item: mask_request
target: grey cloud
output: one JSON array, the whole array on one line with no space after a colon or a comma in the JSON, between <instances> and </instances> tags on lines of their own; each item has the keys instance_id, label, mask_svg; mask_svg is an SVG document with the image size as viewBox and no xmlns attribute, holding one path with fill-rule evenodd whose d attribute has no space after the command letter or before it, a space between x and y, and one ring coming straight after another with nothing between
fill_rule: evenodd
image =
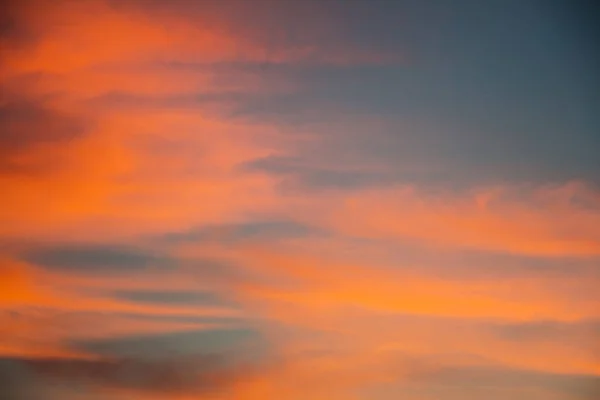
<instances>
[{"instance_id":1,"label":"grey cloud","mask_svg":"<svg viewBox=\"0 0 600 400\"><path fill-rule=\"evenodd\" d=\"M179 304L207 304L212 305L219 304L223 304L224 302L220 297L213 293L208 292L190 291L171 291L167 290L159 291L132 291L121 291L114 293L115 296L132 301L148 303Z\"/></svg>"},{"instance_id":2,"label":"grey cloud","mask_svg":"<svg viewBox=\"0 0 600 400\"><path fill-rule=\"evenodd\" d=\"M492 330L502 339L521 342L537 342L549 341L567 343L585 350L595 352L600 356L600 345L595 345L600 339L600 320L586 320L582 321L570 322L546 321L536 321L520 323L516 323L494 324Z\"/></svg>"},{"instance_id":3,"label":"grey cloud","mask_svg":"<svg viewBox=\"0 0 600 400\"><path fill-rule=\"evenodd\" d=\"M0 359L0 400L34 400L28 390L26 383L27 383L27 377L26 372L22 366L17 361L9 359Z\"/></svg>"},{"instance_id":4,"label":"grey cloud","mask_svg":"<svg viewBox=\"0 0 600 400\"><path fill-rule=\"evenodd\" d=\"M323 189L355 189L392 183L395 179L388 173L366 171L349 167L345 169L336 169L320 166L317 160L304 159L297 157L277 156L273 155L253 160L240 166L241 170L252 172L264 172L275 175L279 175L283 177L281 188L285 190L308 189L316 190Z\"/></svg>"},{"instance_id":5,"label":"grey cloud","mask_svg":"<svg viewBox=\"0 0 600 400\"><path fill-rule=\"evenodd\" d=\"M416 372L415 378L434 384L475 388L499 389L536 388L551 394L566 395L575 400L593 400L595 395L599 393L600 385L600 376L577 374L560 374L487 366L479 367L445 367L428 371Z\"/></svg>"},{"instance_id":6,"label":"grey cloud","mask_svg":"<svg viewBox=\"0 0 600 400\"><path fill-rule=\"evenodd\" d=\"M204 355L193 357L154 361L131 358L117 358L94 360L26 358L8 358L0 359L0 383L7 384L1 391L0 400L40 400L46 398L44 393L28 393L27 388L44 382L53 383L60 385L66 384L70 387L84 384L89 388L98 387L130 390L152 394L175 395L179 394L200 395L223 389L250 372L250 368L226 365L222 356Z\"/></svg>"},{"instance_id":7,"label":"grey cloud","mask_svg":"<svg viewBox=\"0 0 600 400\"><path fill-rule=\"evenodd\" d=\"M245 163L240 166L242 170L255 171L263 171L278 174L283 174L296 173L300 171L302 167L302 159L298 157L274 155L259 158Z\"/></svg>"},{"instance_id":8,"label":"grey cloud","mask_svg":"<svg viewBox=\"0 0 600 400\"><path fill-rule=\"evenodd\" d=\"M61 143L72 140L86 132L85 124L76 117L67 115L49 108L38 102L27 100L16 100L0 104L0 172L4 173L17 172L35 172L51 166L47 163L39 164L29 161L25 164L18 158L37 146L50 143Z\"/></svg>"},{"instance_id":9,"label":"grey cloud","mask_svg":"<svg viewBox=\"0 0 600 400\"><path fill-rule=\"evenodd\" d=\"M411 389L428 397L451 400L504 399L508 398L522 400L534 399L595 400L600 392L600 375L577 373L555 373L547 371L513 368L508 366L488 362L471 357L468 361L462 353L462 362L458 363L450 360L438 360L435 355L428 356L399 356L396 366L402 378L389 385L400 392L405 393Z\"/></svg>"},{"instance_id":10,"label":"grey cloud","mask_svg":"<svg viewBox=\"0 0 600 400\"><path fill-rule=\"evenodd\" d=\"M172 243L202 241L207 241L236 242L248 240L273 239L295 237L301 237L321 234L321 230L290 220L264 220L250 222L203 226L189 231L181 232L175 232L163 235L160 240Z\"/></svg>"},{"instance_id":11,"label":"grey cloud","mask_svg":"<svg viewBox=\"0 0 600 400\"><path fill-rule=\"evenodd\" d=\"M221 91L218 93L210 93L182 94L156 96L114 91L90 98L85 101L87 105L95 109L116 110L158 110L175 109L179 110L188 109L196 109L209 108L213 106L228 105L250 101L253 96L240 90L241 91ZM216 113L219 108L220 107L214 107Z\"/></svg>"},{"instance_id":12,"label":"grey cloud","mask_svg":"<svg viewBox=\"0 0 600 400\"><path fill-rule=\"evenodd\" d=\"M119 357L149 359L167 359L177 355L181 356L186 355L213 353L224 353L236 350L250 353L250 349L254 349L256 358L264 357L266 351L265 344L259 332L248 328L232 327L228 328L221 327L210 330L205 329L156 335L148 335L78 342L72 344L77 348L110 357Z\"/></svg>"},{"instance_id":13,"label":"grey cloud","mask_svg":"<svg viewBox=\"0 0 600 400\"><path fill-rule=\"evenodd\" d=\"M169 267L174 261L165 256L141 249L124 246L114 245L79 244L62 244L60 245L43 247L27 251L22 257L27 261L49 269L67 270L85 272L98 272L102 271L119 272L128 272L153 267Z\"/></svg>"}]
</instances>

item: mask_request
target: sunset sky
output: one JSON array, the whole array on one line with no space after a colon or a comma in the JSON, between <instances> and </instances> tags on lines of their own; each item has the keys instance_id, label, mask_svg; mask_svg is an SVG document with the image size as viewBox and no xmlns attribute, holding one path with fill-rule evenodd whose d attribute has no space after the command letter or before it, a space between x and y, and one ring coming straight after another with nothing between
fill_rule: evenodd
<instances>
[{"instance_id":1,"label":"sunset sky","mask_svg":"<svg viewBox=\"0 0 600 400\"><path fill-rule=\"evenodd\" d=\"M600 56L593 1L517 0L16 0L3 2L0 11L0 400L594 400L600 397Z\"/></svg>"}]
</instances>

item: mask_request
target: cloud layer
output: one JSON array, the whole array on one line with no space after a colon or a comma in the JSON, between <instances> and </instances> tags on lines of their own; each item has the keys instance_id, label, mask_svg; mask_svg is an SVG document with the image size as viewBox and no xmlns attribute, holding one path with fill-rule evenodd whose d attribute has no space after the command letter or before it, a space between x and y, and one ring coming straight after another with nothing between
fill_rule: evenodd
<instances>
[{"instance_id":1,"label":"cloud layer","mask_svg":"<svg viewBox=\"0 0 600 400\"><path fill-rule=\"evenodd\" d=\"M312 400L463 399L592 400L600 384L600 204L593 136L597 116L587 100L596 81L587 74L587 64L565 63L572 34L566 20L555 26L551 15L540 22L535 4L503 8L461 3L456 11L439 3L429 8L406 2L237 1L25 1L7 2L0 21L0 167L0 400L67 399L269 399ZM491 67L485 48L515 52ZM512 20L512 31L490 22ZM557 28L565 33L551 46Z\"/></svg>"}]
</instances>

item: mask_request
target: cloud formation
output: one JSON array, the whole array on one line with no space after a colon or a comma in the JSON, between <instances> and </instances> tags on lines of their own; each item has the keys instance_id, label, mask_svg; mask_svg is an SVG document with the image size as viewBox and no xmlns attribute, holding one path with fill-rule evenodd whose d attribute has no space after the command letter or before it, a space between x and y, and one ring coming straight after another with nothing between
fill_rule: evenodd
<instances>
[{"instance_id":1,"label":"cloud formation","mask_svg":"<svg viewBox=\"0 0 600 400\"><path fill-rule=\"evenodd\" d=\"M495 5L424 6L388 2L254 1L28 0L3 3L0 21L0 185L0 400L154 399L318 400L463 399L591 400L599 378L600 194L591 155L596 114L588 106L585 75L565 58L570 36L554 41L557 30L529 5L499 9ZM512 57L489 57L487 49L514 49ZM511 33L489 20L510 22ZM555 158L562 154L566 163L558 168Z\"/></svg>"}]
</instances>

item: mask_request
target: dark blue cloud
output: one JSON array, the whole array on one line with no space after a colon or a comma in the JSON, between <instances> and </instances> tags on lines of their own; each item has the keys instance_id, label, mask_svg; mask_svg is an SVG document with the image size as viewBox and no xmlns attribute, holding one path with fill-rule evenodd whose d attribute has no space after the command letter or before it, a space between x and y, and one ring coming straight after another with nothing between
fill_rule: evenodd
<instances>
[{"instance_id":1,"label":"dark blue cloud","mask_svg":"<svg viewBox=\"0 0 600 400\"><path fill-rule=\"evenodd\" d=\"M267 348L266 343L259 332L249 328L225 328L196 330L158 335L150 335L89 341L73 343L74 347L109 357L117 357L151 359L166 359L176 356L186 357L201 354L237 354L251 356L258 360L266 355Z\"/></svg>"},{"instance_id":2,"label":"dark blue cloud","mask_svg":"<svg viewBox=\"0 0 600 400\"><path fill-rule=\"evenodd\" d=\"M94 388L131 390L152 395L200 395L225 389L230 385L256 371L258 366L234 365L223 356L207 354L158 360L149 360L141 358L116 357L93 360L41 358L0 358L0 381L1 386L0 398L8 400L26 400L46 398L45 384L70 389ZM37 391L27 391L33 386Z\"/></svg>"},{"instance_id":3,"label":"dark blue cloud","mask_svg":"<svg viewBox=\"0 0 600 400\"><path fill-rule=\"evenodd\" d=\"M577 178L600 182L600 157L596 156L600 143L600 80L596 72L597 53L591 53L586 43L574 22L577 6L550 6L545 2L531 0L484 3L474 1L442 2L386 1L350 2L342 14L348 26L347 37L366 44L377 43L390 50L408 49L409 61L400 65L335 67L329 66L300 67L288 66L269 67L297 82L301 92L266 98L243 105L239 113L255 119L263 118L292 126L330 119L332 115L375 115L397 123L385 129L374 129L364 126L353 127L354 132L339 132L340 126L321 126L321 152L343 159L345 153L359 150L355 161L374 160L387 163L398 181L425 181L476 184L503 181L562 181ZM418 166L417 171L406 175L404 166ZM420 165L425 159L427 169Z\"/></svg>"},{"instance_id":4,"label":"dark blue cloud","mask_svg":"<svg viewBox=\"0 0 600 400\"><path fill-rule=\"evenodd\" d=\"M264 172L282 177L280 188L284 190L329 189L352 189L383 185L396 181L392 174L384 172L371 172L358 169L336 169L317 166L315 162L311 165L310 160L304 160L300 157L278 156L273 155L249 161L239 167L244 171L253 172Z\"/></svg>"},{"instance_id":5,"label":"dark blue cloud","mask_svg":"<svg viewBox=\"0 0 600 400\"><path fill-rule=\"evenodd\" d=\"M127 291L120 291L113 293L116 297L136 302L149 303L158 304L156 303L173 304L197 305L201 304L208 305L220 305L224 303L224 300L214 293L198 291L168 291L170 290L154 291L131 290Z\"/></svg>"},{"instance_id":6,"label":"dark blue cloud","mask_svg":"<svg viewBox=\"0 0 600 400\"><path fill-rule=\"evenodd\" d=\"M291 127L307 126L318 131L322 139L318 153L329 152L329 157L344 158L346 153L354 153L355 162L374 161L386 163L399 180L467 181L471 183L506 181L559 181L577 178L600 182L600 163L595 153L600 144L597 128L600 124L600 102L590 97L588 83L574 84L569 82L577 72L555 72L556 76L542 74L531 68L510 73L494 73L472 55L473 63L458 67L441 61L439 66L420 65L409 68L402 66L348 68L344 69L316 68L288 72L304 90L300 93L268 97L240 104L236 117L270 121ZM379 116L388 121L388 128L360 125L349 128L317 123L328 119L332 114L340 118L347 116ZM403 172L406 167L422 167L411 176ZM537 69L544 70L548 67L541 62ZM311 153L291 155L315 157ZM557 61L547 60L552 66ZM427 161L427 170L421 164Z\"/></svg>"},{"instance_id":7,"label":"dark blue cloud","mask_svg":"<svg viewBox=\"0 0 600 400\"><path fill-rule=\"evenodd\" d=\"M274 240L283 238L298 237L303 237L322 234L321 230L290 220L264 220L251 222L203 226L189 231L168 233L160 237L160 241L169 243L205 241L234 242L253 240Z\"/></svg>"},{"instance_id":8,"label":"dark blue cloud","mask_svg":"<svg viewBox=\"0 0 600 400\"><path fill-rule=\"evenodd\" d=\"M129 272L154 267L162 268L172 266L175 262L168 257L153 252L137 248L115 245L79 244L63 244L54 246L48 246L32 249L21 255L25 260L45 268L61 270L87 272Z\"/></svg>"}]
</instances>

